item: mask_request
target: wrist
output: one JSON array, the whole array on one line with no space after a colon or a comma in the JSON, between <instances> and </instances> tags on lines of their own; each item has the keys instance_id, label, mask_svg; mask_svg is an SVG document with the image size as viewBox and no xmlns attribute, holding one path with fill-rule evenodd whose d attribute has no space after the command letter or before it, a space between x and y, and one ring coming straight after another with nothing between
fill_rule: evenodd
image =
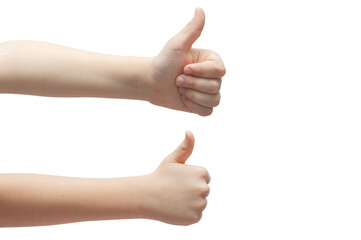
<instances>
[{"instance_id":1,"label":"wrist","mask_svg":"<svg viewBox=\"0 0 361 240\"><path fill-rule=\"evenodd\" d=\"M140 78L139 76L140 82L141 87L142 85L143 93L141 101L142 100L150 102L150 92L152 88L153 82L153 65L154 57L148 57L142 59L142 64L143 66L140 72Z\"/></svg>"},{"instance_id":2,"label":"wrist","mask_svg":"<svg viewBox=\"0 0 361 240\"><path fill-rule=\"evenodd\" d=\"M135 197L133 202L135 211L136 218L150 219L154 219L154 209L155 195L156 195L152 185L153 185L154 181L151 179L152 175L150 174L148 175L140 176L136 177L136 182L135 186L136 192Z\"/></svg>"},{"instance_id":3,"label":"wrist","mask_svg":"<svg viewBox=\"0 0 361 240\"><path fill-rule=\"evenodd\" d=\"M137 95L136 99L138 100L149 101L149 92L151 87L152 81L151 76L152 78L152 66L153 58L151 57L129 57L129 67L132 67L132 62L134 63L133 67L134 77L134 87L137 92L136 96Z\"/></svg>"},{"instance_id":4,"label":"wrist","mask_svg":"<svg viewBox=\"0 0 361 240\"><path fill-rule=\"evenodd\" d=\"M150 175L141 176L122 178L117 178L117 189L118 190L114 191L119 193L118 197L115 198L118 205L115 210L119 210L117 218L121 219L124 218L130 219L131 218L136 218L151 219L152 214L151 200L153 195L149 185L151 182ZM122 188L125 191L121 191Z\"/></svg>"},{"instance_id":5,"label":"wrist","mask_svg":"<svg viewBox=\"0 0 361 240\"><path fill-rule=\"evenodd\" d=\"M108 92L107 97L115 98L130 99L141 100L148 101L148 92L151 73L152 58L148 57L119 56L111 56L111 60L107 67L104 84L109 91Z\"/></svg>"}]
</instances>

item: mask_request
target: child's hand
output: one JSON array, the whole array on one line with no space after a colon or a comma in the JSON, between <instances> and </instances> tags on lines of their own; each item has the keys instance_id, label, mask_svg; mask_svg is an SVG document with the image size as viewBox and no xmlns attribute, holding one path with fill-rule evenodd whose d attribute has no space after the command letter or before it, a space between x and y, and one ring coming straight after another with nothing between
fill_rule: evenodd
<instances>
[{"instance_id":1,"label":"child's hand","mask_svg":"<svg viewBox=\"0 0 361 240\"><path fill-rule=\"evenodd\" d=\"M31 174L0 174L0 197L0 226L5 227L35 226L97 220L142 218L158 220L171 224L182 225L190 225L200 220L207 203L206 198L209 193L209 186L210 176L204 168L185 164L187 158L191 155L194 144L193 134L187 131L185 139L179 147L163 161L157 169L152 174L135 177L107 178L77 178Z\"/></svg>"},{"instance_id":2,"label":"child's hand","mask_svg":"<svg viewBox=\"0 0 361 240\"><path fill-rule=\"evenodd\" d=\"M193 19L179 33L169 40L161 51L156 57L150 58L117 56L95 53L53 44L35 41L11 41L0 44L0 56L6 56L0 58L0 69L6 69L6 71L0 71L0 93L11 93L58 97L101 97L146 100L156 105L178 110L196 113L202 116L208 116L219 103L220 97L221 78L225 73L225 68L221 59L218 54L209 50L199 49L192 49L192 45L198 38L202 32L205 20L205 15L202 9L198 8Z\"/></svg>"},{"instance_id":3,"label":"child's hand","mask_svg":"<svg viewBox=\"0 0 361 240\"><path fill-rule=\"evenodd\" d=\"M191 132L187 132L185 139L178 148L163 161L155 172L151 174L145 184L149 198L146 199L147 205L148 218L157 220L172 224L181 225L189 225L197 222L201 219L202 213L207 204L206 198L210 192L208 184L210 181L209 173L202 167L185 165L185 161L188 159L192 152L194 144L194 138Z\"/></svg>"},{"instance_id":4,"label":"child's hand","mask_svg":"<svg viewBox=\"0 0 361 240\"><path fill-rule=\"evenodd\" d=\"M220 102L220 95L221 79L225 74L225 68L221 59L218 54L210 50L198 49L192 49L192 45L198 38L202 32L205 21L205 15L202 9L198 8L194 17L185 28L167 42L167 43L160 53L154 59L152 65L152 71L148 85L148 98L151 103L169 108L196 113L202 116L207 116L211 114L213 110Z\"/></svg>"}]
</instances>

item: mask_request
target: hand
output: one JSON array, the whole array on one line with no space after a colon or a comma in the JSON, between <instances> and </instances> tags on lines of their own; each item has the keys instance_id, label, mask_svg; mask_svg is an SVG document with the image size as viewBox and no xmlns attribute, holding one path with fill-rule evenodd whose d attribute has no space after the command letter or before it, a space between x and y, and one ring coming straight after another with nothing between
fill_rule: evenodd
<instances>
[{"instance_id":1,"label":"hand","mask_svg":"<svg viewBox=\"0 0 361 240\"><path fill-rule=\"evenodd\" d=\"M148 175L133 177L107 178L77 178L31 174L0 174L0 194L0 212L0 226L5 227L36 226L57 224L84 221L141 218L159 220L170 224L183 225L189 225L199 221L207 204L206 198L209 193L210 176L204 168L184 164L192 152L194 145L194 136L188 131L185 139L176 150L165 159L154 172Z\"/></svg>"},{"instance_id":2,"label":"hand","mask_svg":"<svg viewBox=\"0 0 361 240\"><path fill-rule=\"evenodd\" d=\"M220 103L220 95L221 79L225 74L225 67L219 55L213 51L201 49L193 49L192 45L199 37L203 29L205 21L205 15L202 9L197 8L194 17L185 28L167 42L165 46L157 56L153 59L150 79L148 85L148 100L153 104L173 109L195 113L204 116L210 115L215 107Z\"/></svg>"},{"instance_id":3,"label":"hand","mask_svg":"<svg viewBox=\"0 0 361 240\"><path fill-rule=\"evenodd\" d=\"M209 173L202 167L187 165L184 164L191 154L194 146L194 138L191 132L186 132L186 138L174 152L164 159L155 172L150 175L145 184L147 191L151 191L147 200L151 214L146 217L153 219L176 225L189 225L198 222L202 216L202 212L205 208L207 204L206 198L210 192L208 184L210 181Z\"/></svg>"}]
</instances>

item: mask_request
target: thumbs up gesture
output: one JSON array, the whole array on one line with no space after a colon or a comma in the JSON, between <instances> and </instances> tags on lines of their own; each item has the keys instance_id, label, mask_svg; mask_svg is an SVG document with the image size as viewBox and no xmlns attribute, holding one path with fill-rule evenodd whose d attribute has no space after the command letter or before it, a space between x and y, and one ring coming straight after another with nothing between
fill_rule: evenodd
<instances>
[{"instance_id":1,"label":"thumbs up gesture","mask_svg":"<svg viewBox=\"0 0 361 240\"><path fill-rule=\"evenodd\" d=\"M173 109L195 113L204 116L210 115L215 107L220 103L220 95L221 79L225 74L225 68L221 59L218 54L210 50L192 48L192 44L199 38L203 29L205 22L205 16L204 12L201 8L197 8L193 19L177 34L169 40L159 54L153 59L151 75L148 84L148 100L153 104Z\"/></svg>"},{"instance_id":2,"label":"thumbs up gesture","mask_svg":"<svg viewBox=\"0 0 361 240\"><path fill-rule=\"evenodd\" d=\"M186 132L186 136L184 140L174 152L164 159L155 172L149 175L150 179L145 182L147 191L152 193L147 195L152 197L147 200L148 209L151 209L151 214L146 217L171 224L182 225L189 225L197 222L201 219L203 211L207 204L206 198L209 193L209 188L210 176L206 169L197 166L185 165L186 160L190 157L194 146L194 138L191 132Z\"/></svg>"}]
</instances>

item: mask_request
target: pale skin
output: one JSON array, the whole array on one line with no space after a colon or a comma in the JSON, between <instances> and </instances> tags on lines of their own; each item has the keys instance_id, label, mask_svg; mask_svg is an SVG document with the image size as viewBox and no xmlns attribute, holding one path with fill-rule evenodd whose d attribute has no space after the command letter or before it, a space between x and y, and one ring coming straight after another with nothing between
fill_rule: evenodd
<instances>
[{"instance_id":1,"label":"pale skin","mask_svg":"<svg viewBox=\"0 0 361 240\"><path fill-rule=\"evenodd\" d=\"M192 44L196 41L202 32L205 20L205 15L202 9L197 9L195 16L186 27L169 40L157 56L153 57L128 57L102 54L85 51L48 43L33 41L13 41L0 43L0 93L6 93L25 94L58 97L93 97L116 98L144 100L156 105L182 111L191 112L204 116L209 116L220 101L221 78L225 73L225 68L221 59L218 54L210 50L192 48Z\"/></svg>"},{"instance_id":2,"label":"pale skin","mask_svg":"<svg viewBox=\"0 0 361 240\"><path fill-rule=\"evenodd\" d=\"M194 138L191 132L186 132L186 138L175 151L165 158L154 172L145 176L99 179L74 178L55 176L28 174L0 174L0 227L9 227L36 226L84 221L118 219L142 218L156 220L175 225L190 225L199 221L207 204L207 197L210 190L208 185L210 181L210 174L202 167L184 164L192 152L194 144Z\"/></svg>"},{"instance_id":3,"label":"pale skin","mask_svg":"<svg viewBox=\"0 0 361 240\"><path fill-rule=\"evenodd\" d=\"M193 19L176 35L169 40L157 56L148 58L138 57L128 57L100 54L48 43L32 41L11 41L0 44L0 93L8 93L58 97L99 97L144 100L156 105L182 111L195 113L201 116L209 116L220 101L221 78L225 75L225 68L219 55L212 51L192 48L192 44L197 40L203 30L205 15L202 9L198 8ZM0 174L0 227L36 226L95 220L142 218L157 220L170 224L189 225L199 221L207 204L210 176L205 168L184 164L193 151L194 139L192 132L186 132L186 138L177 149L165 159L153 173L144 176L106 179L90 179L28 174Z\"/></svg>"}]
</instances>

